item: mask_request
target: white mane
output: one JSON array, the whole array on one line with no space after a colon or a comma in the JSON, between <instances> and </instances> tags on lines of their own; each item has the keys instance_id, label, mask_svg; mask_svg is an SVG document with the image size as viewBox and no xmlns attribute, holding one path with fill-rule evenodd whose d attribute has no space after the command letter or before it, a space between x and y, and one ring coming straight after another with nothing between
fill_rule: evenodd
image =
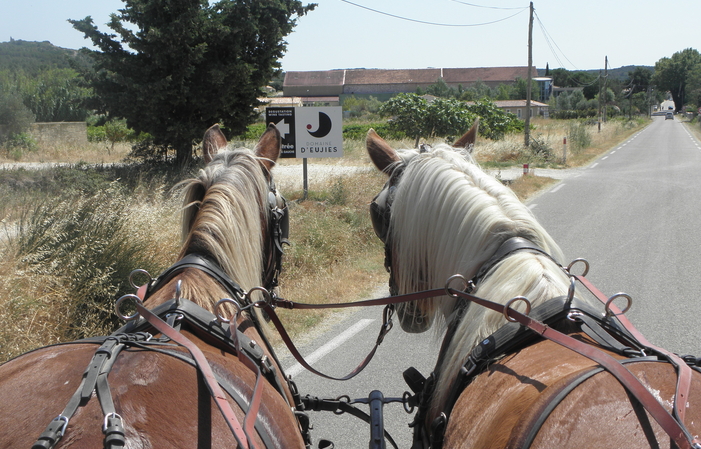
<instances>
[{"instance_id":1,"label":"white mane","mask_svg":"<svg viewBox=\"0 0 701 449\"><path fill-rule=\"evenodd\" d=\"M219 153L213 159L200 173L198 177L184 182L184 202L182 226L183 248L179 258L184 257L187 253L198 252L212 256L229 277L241 286L246 291L262 284L263 258L263 226L267 226L268 214L264 213L262 207L267 204L268 185L257 157L249 149L238 149ZM216 302L219 298L211 298Z\"/></svg>"},{"instance_id":2,"label":"white mane","mask_svg":"<svg viewBox=\"0 0 701 449\"><path fill-rule=\"evenodd\" d=\"M517 236L526 238L539 246L561 263L564 258L558 246L537 221L528 208L501 182L482 171L467 152L442 145L426 153L403 149L398 152L406 167L396 190L391 209L390 238L392 245L394 274L400 294L444 286L449 276L460 273L469 280L508 238ZM569 282L562 269L546 256L527 252L520 252L510 256L495 267L474 293L493 301L504 303L516 296L525 295L535 307L544 301L567 293ZM433 405L440 409L461 366L474 346L506 322L502 316L479 306L471 305L462 319L446 352ZM435 314L445 325L454 309L455 300L447 296L431 299L424 310ZM524 304L515 307L522 310Z\"/></svg>"}]
</instances>

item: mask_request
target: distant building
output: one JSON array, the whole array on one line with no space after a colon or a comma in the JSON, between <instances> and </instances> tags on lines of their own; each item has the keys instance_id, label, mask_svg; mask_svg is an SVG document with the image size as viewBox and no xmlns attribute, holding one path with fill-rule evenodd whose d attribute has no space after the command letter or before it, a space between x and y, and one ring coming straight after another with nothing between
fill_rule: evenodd
<instances>
[{"instance_id":1,"label":"distant building","mask_svg":"<svg viewBox=\"0 0 701 449\"><path fill-rule=\"evenodd\" d=\"M525 119L527 109L526 106L526 100L498 100L494 102L496 106L508 112L515 114L520 119ZM549 105L541 102L532 100L531 103L531 117L541 116L545 117L549 117Z\"/></svg>"},{"instance_id":2,"label":"distant building","mask_svg":"<svg viewBox=\"0 0 701 449\"><path fill-rule=\"evenodd\" d=\"M527 79L529 72L527 66L515 67L449 68L403 69L352 69L321 71L296 71L286 72L283 88L283 96L314 97L336 97L344 95L374 95L380 97L387 97L399 93L412 93L420 89L424 90L441 79L450 87L455 88L459 87L468 88L479 81L492 88L502 84L514 84L519 79ZM541 97L542 101L548 101L552 78L536 78L537 70L533 67L529 73L538 83L542 92Z\"/></svg>"}]
</instances>

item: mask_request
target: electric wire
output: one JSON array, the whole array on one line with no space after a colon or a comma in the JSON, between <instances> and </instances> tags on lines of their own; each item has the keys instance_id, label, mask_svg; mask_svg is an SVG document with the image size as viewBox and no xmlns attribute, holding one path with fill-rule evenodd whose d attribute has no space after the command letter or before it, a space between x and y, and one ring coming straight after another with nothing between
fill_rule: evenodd
<instances>
[{"instance_id":1,"label":"electric wire","mask_svg":"<svg viewBox=\"0 0 701 449\"><path fill-rule=\"evenodd\" d=\"M488 9L507 10L526 9L523 7L501 7L489 6L473 4L458 0L450 0L453 1L453 2L469 6Z\"/></svg>"},{"instance_id":2,"label":"electric wire","mask_svg":"<svg viewBox=\"0 0 701 449\"><path fill-rule=\"evenodd\" d=\"M546 41L550 47L553 54L558 61L561 66L564 66L552 48L551 41L562 55L571 65L573 67L578 70L577 66L571 62L560 48L552 37L547 31L543 23L535 11L534 10L534 15L540 26Z\"/></svg>"},{"instance_id":3,"label":"electric wire","mask_svg":"<svg viewBox=\"0 0 701 449\"><path fill-rule=\"evenodd\" d=\"M472 24L453 24L433 22L420 20L389 13L375 9L346 0L339 0L345 3L370 11L379 14L411 22L429 25L447 27L472 27L488 25L504 21L516 16L517 15L528 9L527 6L514 14L503 18L492 21Z\"/></svg>"}]
</instances>

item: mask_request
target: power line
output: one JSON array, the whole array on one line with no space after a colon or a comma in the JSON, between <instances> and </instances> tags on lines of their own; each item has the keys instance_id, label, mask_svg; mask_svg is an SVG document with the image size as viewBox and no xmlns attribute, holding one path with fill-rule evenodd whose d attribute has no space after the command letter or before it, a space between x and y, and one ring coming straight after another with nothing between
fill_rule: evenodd
<instances>
[{"instance_id":1,"label":"power line","mask_svg":"<svg viewBox=\"0 0 701 449\"><path fill-rule=\"evenodd\" d=\"M374 9L346 0L339 0L345 3L376 13L394 18L417 23L429 25L447 27L472 27L488 25L507 20L519 14L528 9L529 8L522 8L521 10L514 14L504 18L488 22L472 24L452 24L433 22L425 21L397 15Z\"/></svg>"},{"instance_id":2,"label":"power line","mask_svg":"<svg viewBox=\"0 0 701 449\"><path fill-rule=\"evenodd\" d=\"M573 67L577 70L579 70L576 65L572 63L562 51L554 40L549 34L546 29L544 25L536 13L534 13L537 20L543 32L546 41L551 48L553 54L560 64L562 66L564 66L557 56L552 48L551 41L562 55L571 65Z\"/></svg>"},{"instance_id":3,"label":"power line","mask_svg":"<svg viewBox=\"0 0 701 449\"><path fill-rule=\"evenodd\" d=\"M458 0L451 0L451 1L465 5L474 7L490 9L507 10L527 9L529 7L503 7L487 6L474 4L465 2Z\"/></svg>"}]
</instances>

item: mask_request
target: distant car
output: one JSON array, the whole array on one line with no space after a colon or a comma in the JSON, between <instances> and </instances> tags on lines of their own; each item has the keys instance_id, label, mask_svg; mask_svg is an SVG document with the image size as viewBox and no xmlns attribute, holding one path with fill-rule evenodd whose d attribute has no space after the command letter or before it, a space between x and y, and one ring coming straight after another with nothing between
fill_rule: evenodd
<instances>
[{"instance_id":1,"label":"distant car","mask_svg":"<svg viewBox=\"0 0 701 449\"><path fill-rule=\"evenodd\" d=\"M666 121L668 119L674 119L674 116L672 112L667 112L665 116Z\"/></svg>"}]
</instances>

